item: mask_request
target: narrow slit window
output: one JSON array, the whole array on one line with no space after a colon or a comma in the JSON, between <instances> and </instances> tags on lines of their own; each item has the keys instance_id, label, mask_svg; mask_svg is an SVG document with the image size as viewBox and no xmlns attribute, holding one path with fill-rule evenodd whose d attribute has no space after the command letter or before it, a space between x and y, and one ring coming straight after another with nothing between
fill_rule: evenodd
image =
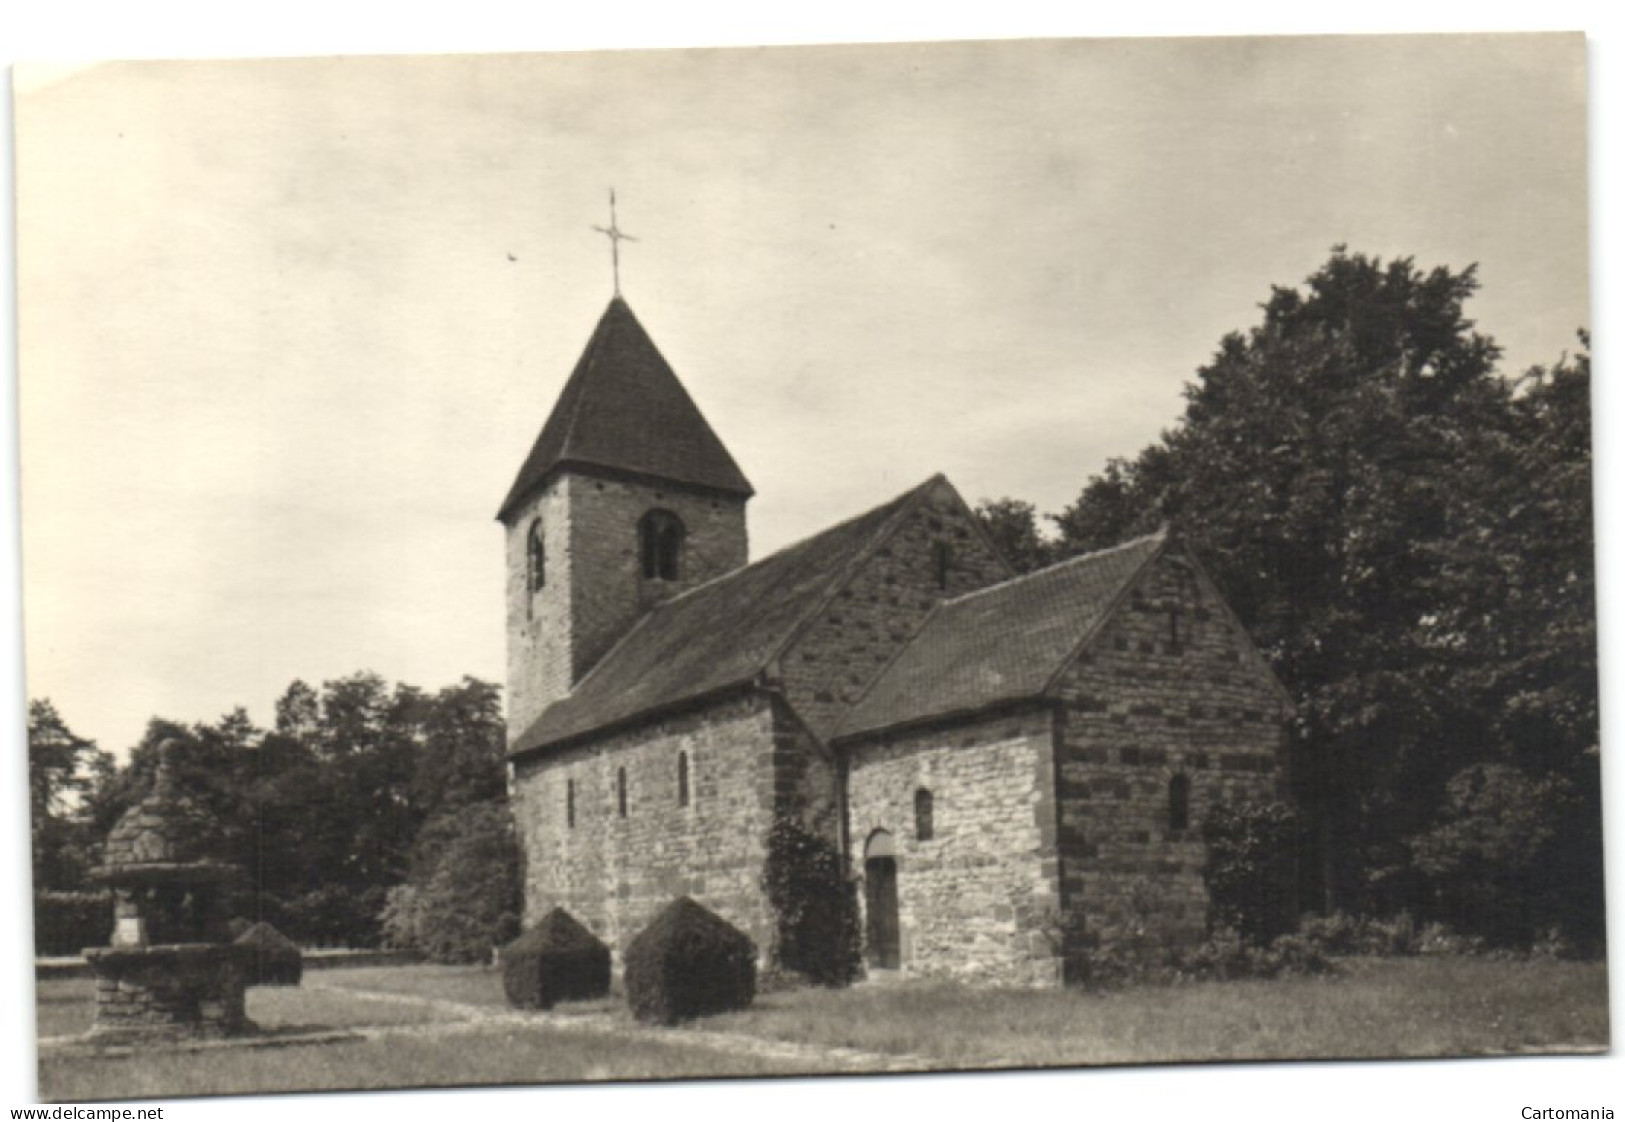
<instances>
[{"instance_id":1,"label":"narrow slit window","mask_svg":"<svg viewBox=\"0 0 1625 1122\"><path fill-rule=\"evenodd\" d=\"M677 798L679 807L688 807L690 800L689 771L689 762L686 752L679 752L677 766Z\"/></svg>"},{"instance_id":2,"label":"narrow slit window","mask_svg":"<svg viewBox=\"0 0 1625 1122\"><path fill-rule=\"evenodd\" d=\"M567 828L574 828L576 816L575 811L575 787L573 779L566 779L566 806Z\"/></svg>"},{"instance_id":3,"label":"narrow slit window","mask_svg":"<svg viewBox=\"0 0 1625 1122\"><path fill-rule=\"evenodd\" d=\"M921 841L933 840L934 835L934 797L931 791L921 787L915 792L914 807L916 840Z\"/></svg>"},{"instance_id":4,"label":"narrow slit window","mask_svg":"<svg viewBox=\"0 0 1625 1122\"><path fill-rule=\"evenodd\" d=\"M1168 823L1170 832L1181 832L1189 828L1189 810L1190 780L1184 775L1176 775L1169 782L1169 794Z\"/></svg>"},{"instance_id":5,"label":"narrow slit window","mask_svg":"<svg viewBox=\"0 0 1625 1122\"><path fill-rule=\"evenodd\" d=\"M947 590L952 557L951 547L947 541L938 541L933 544L933 558L935 578L938 590Z\"/></svg>"},{"instance_id":6,"label":"narrow slit window","mask_svg":"<svg viewBox=\"0 0 1625 1122\"><path fill-rule=\"evenodd\" d=\"M624 767L618 769L617 776L617 807L619 817L623 818L627 817L627 776L626 771Z\"/></svg>"}]
</instances>

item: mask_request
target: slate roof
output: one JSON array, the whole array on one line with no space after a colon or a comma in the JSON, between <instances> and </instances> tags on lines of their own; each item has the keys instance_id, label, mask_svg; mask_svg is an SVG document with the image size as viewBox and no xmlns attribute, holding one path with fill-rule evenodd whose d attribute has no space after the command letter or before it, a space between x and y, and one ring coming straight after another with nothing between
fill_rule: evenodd
<instances>
[{"instance_id":1,"label":"slate roof","mask_svg":"<svg viewBox=\"0 0 1625 1122\"><path fill-rule=\"evenodd\" d=\"M753 494L752 487L624 300L618 295L609 303L498 512L505 521L515 507L556 470L566 466L605 469L677 482L746 497Z\"/></svg>"},{"instance_id":2,"label":"slate roof","mask_svg":"<svg viewBox=\"0 0 1625 1122\"><path fill-rule=\"evenodd\" d=\"M922 496L944 479L938 474L896 499L738 570L694 588L651 609L564 698L550 705L511 745L509 755L520 755L754 682L839 589Z\"/></svg>"},{"instance_id":3,"label":"slate roof","mask_svg":"<svg viewBox=\"0 0 1625 1122\"><path fill-rule=\"evenodd\" d=\"M1123 590L1160 551L1166 540L1162 532L1077 558L939 604L918 632L835 728L837 740L925 720L984 709L1000 703L1037 698L1090 637Z\"/></svg>"}]
</instances>

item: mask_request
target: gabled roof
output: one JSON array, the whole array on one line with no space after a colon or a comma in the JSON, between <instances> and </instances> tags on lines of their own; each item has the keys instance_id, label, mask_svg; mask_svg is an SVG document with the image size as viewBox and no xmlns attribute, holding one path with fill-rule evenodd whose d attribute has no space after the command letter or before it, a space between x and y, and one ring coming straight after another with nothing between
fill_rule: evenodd
<instances>
[{"instance_id":1,"label":"gabled roof","mask_svg":"<svg viewBox=\"0 0 1625 1122\"><path fill-rule=\"evenodd\" d=\"M813 620L869 555L943 477L938 475L889 502L743 568L696 587L651 609L564 698L549 706L510 746L510 755L519 755L756 682L808 621Z\"/></svg>"},{"instance_id":2,"label":"gabled roof","mask_svg":"<svg viewBox=\"0 0 1625 1122\"><path fill-rule=\"evenodd\" d=\"M618 294L609 303L498 512L498 519L506 519L515 507L558 468L571 467L626 473L747 497L754 491L625 301Z\"/></svg>"},{"instance_id":3,"label":"gabled roof","mask_svg":"<svg viewBox=\"0 0 1625 1122\"><path fill-rule=\"evenodd\" d=\"M838 724L836 739L1042 696L1058 673L1084 645L1139 573L1162 551L1167 537L1163 531L1074 559L939 604L915 636Z\"/></svg>"}]
</instances>

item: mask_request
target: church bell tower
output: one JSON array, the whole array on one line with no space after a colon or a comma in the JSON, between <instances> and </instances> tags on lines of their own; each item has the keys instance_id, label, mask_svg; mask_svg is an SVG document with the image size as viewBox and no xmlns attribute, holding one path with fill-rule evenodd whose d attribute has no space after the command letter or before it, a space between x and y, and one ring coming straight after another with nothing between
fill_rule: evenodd
<instances>
[{"instance_id":1,"label":"church bell tower","mask_svg":"<svg viewBox=\"0 0 1625 1122\"><path fill-rule=\"evenodd\" d=\"M513 740L551 703L566 695L619 638L657 602L744 565L747 559L746 504L754 490L618 291L603 314L498 512L506 537L508 733Z\"/></svg>"}]
</instances>

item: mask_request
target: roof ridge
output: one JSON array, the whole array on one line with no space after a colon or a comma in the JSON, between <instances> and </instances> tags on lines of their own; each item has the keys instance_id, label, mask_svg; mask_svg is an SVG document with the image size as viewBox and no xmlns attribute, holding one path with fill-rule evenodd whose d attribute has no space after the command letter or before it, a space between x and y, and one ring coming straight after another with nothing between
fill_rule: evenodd
<instances>
[{"instance_id":1,"label":"roof ridge","mask_svg":"<svg viewBox=\"0 0 1625 1122\"><path fill-rule=\"evenodd\" d=\"M567 390L579 375L583 383L591 376L592 370L596 365L604 336L607 332L608 315L619 298L618 293L601 315L578 363L578 369L572 371L561 394ZM570 403L568 419L560 445L561 449L568 448L582 412L581 405L582 396L579 392Z\"/></svg>"},{"instance_id":2,"label":"roof ridge","mask_svg":"<svg viewBox=\"0 0 1625 1122\"><path fill-rule=\"evenodd\" d=\"M756 560L692 586L654 606L645 616L652 615L668 605L681 601L702 590L732 579L744 573L827 535L840 530L894 503L900 502L925 486L943 477L938 473L925 482L832 525L789 543Z\"/></svg>"},{"instance_id":3,"label":"roof ridge","mask_svg":"<svg viewBox=\"0 0 1625 1122\"><path fill-rule=\"evenodd\" d=\"M1121 582L1116 591L1102 608L1083 635L1072 647L1046 682L1039 696L1048 696L1067 669L1091 646L1108 621L1114 617L1132 589L1153 561L1163 556L1170 541L1169 528L1165 524L1155 532L1101 553L1113 552L1129 545L1156 541L1157 547L1134 568Z\"/></svg>"},{"instance_id":4,"label":"roof ridge","mask_svg":"<svg viewBox=\"0 0 1625 1122\"><path fill-rule=\"evenodd\" d=\"M642 613L564 696L550 704L511 742L510 755L519 755L569 738L590 727L606 727L720 690L760 683L784 652L821 615L866 559L894 538L901 521L911 516L945 477L934 475L923 483L755 562L689 588ZM745 619L761 614L763 626L734 627L740 606L749 606ZM704 628L697 637L684 629Z\"/></svg>"},{"instance_id":5,"label":"roof ridge","mask_svg":"<svg viewBox=\"0 0 1625 1122\"><path fill-rule=\"evenodd\" d=\"M890 499L817 532L790 543L761 558L692 586L654 605L642 614L622 634L570 688L570 695L582 688L604 666L610 662L614 653L662 612L700 592L736 578L766 563L873 514L891 504L900 503L945 477L938 473L923 483ZM771 664L788 645L788 641L775 648L771 655L763 660L763 667ZM880 537L891 525L896 513L876 531L875 538ZM820 596L818 612L827 604L829 596ZM792 629L791 639L798 636L805 622ZM849 573L837 578L844 581ZM867 554L870 547L866 546L862 553Z\"/></svg>"},{"instance_id":6,"label":"roof ridge","mask_svg":"<svg viewBox=\"0 0 1625 1122\"><path fill-rule=\"evenodd\" d=\"M943 606L954 605L990 592L996 591L1017 583L1087 561L1097 560L1108 555L1155 540L1167 540L1167 527L1163 526L1156 531L1106 547L1086 553L1064 558L1041 568L1018 574L1005 580L970 591L942 602Z\"/></svg>"}]
</instances>

